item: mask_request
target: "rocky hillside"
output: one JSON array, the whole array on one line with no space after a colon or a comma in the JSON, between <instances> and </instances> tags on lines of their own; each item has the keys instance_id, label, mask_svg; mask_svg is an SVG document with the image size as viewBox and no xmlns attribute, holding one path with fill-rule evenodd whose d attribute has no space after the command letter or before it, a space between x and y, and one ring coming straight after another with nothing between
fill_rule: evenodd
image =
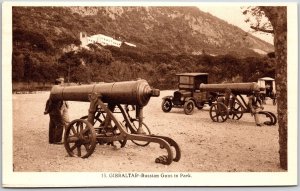
<instances>
[{"instance_id":1,"label":"rocky hillside","mask_svg":"<svg viewBox=\"0 0 300 191\"><path fill-rule=\"evenodd\" d=\"M167 52L173 54L187 53L188 54L201 54L204 52L211 55L232 54L243 57L255 55L255 52L265 53L273 51L273 46L251 35L246 33L237 27L232 25L209 14L201 11L195 7L13 7L13 25L15 45L20 43L24 46L31 45L37 48L50 50L52 49L59 50L72 43L79 44L79 32L85 32L89 35L99 34L99 33L136 44L139 49L151 52ZM35 36L37 42L32 42L32 36Z\"/></svg>"},{"instance_id":2,"label":"rocky hillside","mask_svg":"<svg viewBox=\"0 0 300 191\"><path fill-rule=\"evenodd\" d=\"M210 73L210 80L215 83L226 82L256 81L260 77L269 76L274 78L274 60L263 53L272 52L273 46L249 34L247 35L244 31L194 7L13 7L13 43L12 66L12 82L24 82L28 83L35 82L49 83L58 77L64 77L69 82L81 83L122 81L143 78L157 87L166 89L175 88L177 82L176 73L189 72L205 72ZM137 47L132 47L122 44L120 48L108 46L89 44L89 49L80 48L80 32L86 32L88 36L99 34L103 34L125 42L133 43Z\"/></svg>"}]
</instances>

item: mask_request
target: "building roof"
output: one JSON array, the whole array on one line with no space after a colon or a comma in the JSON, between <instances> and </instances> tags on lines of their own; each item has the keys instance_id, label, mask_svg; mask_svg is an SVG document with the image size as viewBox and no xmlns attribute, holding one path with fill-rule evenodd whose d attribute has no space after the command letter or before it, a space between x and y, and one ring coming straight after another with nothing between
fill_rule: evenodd
<instances>
[{"instance_id":1,"label":"building roof","mask_svg":"<svg viewBox=\"0 0 300 191\"><path fill-rule=\"evenodd\" d=\"M125 42L124 43L130 46L136 47L136 45L131 43Z\"/></svg>"},{"instance_id":2,"label":"building roof","mask_svg":"<svg viewBox=\"0 0 300 191\"><path fill-rule=\"evenodd\" d=\"M270 81L274 81L274 79L270 77L264 77L262 78L257 79L259 80Z\"/></svg>"},{"instance_id":3,"label":"building roof","mask_svg":"<svg viewBox=\"0 0 300 191\"><path fill-rule=\"evenodd\" d=\"M179 76L195 76L208 75L208 73L180 73L175 75Z\"/></svg>"}]
</instances>

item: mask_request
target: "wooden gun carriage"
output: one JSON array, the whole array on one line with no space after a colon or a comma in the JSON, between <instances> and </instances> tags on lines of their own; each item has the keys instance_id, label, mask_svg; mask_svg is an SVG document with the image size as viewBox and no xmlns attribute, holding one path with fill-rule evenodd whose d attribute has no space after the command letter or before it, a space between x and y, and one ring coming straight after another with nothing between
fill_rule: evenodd
<instances>
[{"instance_id":1,"label":"wooden gun carriage","mask_svg":"<svg viewBox=\"0 0 300 191\"><path fill-rule=\"evenodd\" d=\"M245 100L244 97L252 94L253 95L261 91L260 85L259 87L257 83L236 83L214 84L200 84L200 91L210 92L214 92L219 94L217 101L211 105L209 113L211 119L215 122L225 122L229 118L237 120L241 119L244 113L251 113L251 109L249 105ZM269 125L274 125L277 123L277 119L275 115L271 112L267 111L259 111L258 114L264 115L270 120L263 123Z\"/></svg>"},{"instance_id":2,"label":"wooden gun carriage","mask_svg":"<svg viewBox=\"0 0 300 191\"><path fill-rule=\"evenodd\" d=\"M180 148L174 140L168 137L155 135L151 135L148 128L143 121L143 107L147 105L151 97L158 97L161 92L157 89L152 89L145 80L138 80L136 81L131 81L108 83L103 83L90 85L68 86L70 87L56 86L53 87L50 94L50 99L53 101L65 100L66 101L73 101L90 102L90 104L87 116L71 121L66 128L64 136L64 145L67 152L70 156L76 156L84 158L88 157L93 153L97 143L102 144L114 144L115 141L120 143L123 148L129 139L139 145L144 146L150 143L158 143L161 149L166 149L168 154L156 158L155 162L168 165L175 161L179 161L181 156ZM136 119L130 116L126 106L133 105L136 109ZM148 129L148 134L145 134L144 129Z\"/></svg>"}]
</instances>

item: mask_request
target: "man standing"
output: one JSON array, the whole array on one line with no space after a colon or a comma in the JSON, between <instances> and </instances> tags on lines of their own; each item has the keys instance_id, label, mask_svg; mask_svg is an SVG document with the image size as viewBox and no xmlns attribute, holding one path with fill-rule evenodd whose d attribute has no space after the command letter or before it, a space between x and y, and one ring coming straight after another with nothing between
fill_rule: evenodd
<instances>
[{"instance_id":1,"label":"man standing","mask_svg":"<svg viewBox=\"0 0 300 191\"><path fill-rule=\"evenodd\" d=\"M62 143L62 139L63 131L66 126L69 122L68 109L68 103L62 100L56 101L54 101L49 98L46 103L46 107L44 112L45 116L47 114L49 114L50 118L49 127L49 143L52 144L58 144ZM64 81L64 79L63 78L59 78L55 80L55 85L63 85Z\"/></svg>"},{"instance_id":2,"label":"man standing","mask_svg":"<svg viewBox=\"0 0 300 191\"><path fill-rule=\"evenodd\" d=\"M248 105L250 109L251 114L254 115L255 121L257 126L262 126L262 122L261 124L260 121L258 114L259 111L264 109L264 107L262 105L262 100L261 100L258 92L253 92L253 94L251 94L248 98Z\"/></svg>"}]
</instances>

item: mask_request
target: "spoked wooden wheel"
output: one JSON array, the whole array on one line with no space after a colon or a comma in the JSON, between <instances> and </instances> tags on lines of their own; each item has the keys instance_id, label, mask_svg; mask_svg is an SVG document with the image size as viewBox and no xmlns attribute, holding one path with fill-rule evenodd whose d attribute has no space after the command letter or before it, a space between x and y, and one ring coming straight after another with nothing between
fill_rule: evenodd
<instances>
[{"instance_id":1,"label":"spoked wooden wheel","mask_svg":"<svg viewBox=\"0 0 300 191\"><path fill-rule=\"evenodd\" d=\"M133 129L129 128L127 124L126 127L127 131L128 131L132 134L136 134L139 124L139 121L137 120L133 120L132 124L131 122L132 126ZM140 141L132 140L133 143L139 146L146 146L150 144L150 142ZM151 132L147 125L143 122L142 125L142 127L145 133L147 133L144 135L151 135Z\"/></svg>"},{"instance_id":2,"label":"spoked wooden wheel","mask_svg":"<svg viewBox=\"0 0 300 191\"><path fill-rule=\"evenodd\" d=\"M228 118L229 113L228 112L226 105L223 103L220 102L212 104L211 108L210 109L210 118L215 122L225 122Z\"/></svg>"},{"instance_id":3,"label":"spoked wooden wheel","mask_svg":"<svg viewBox=\"0 0 300 191\"><path fill-rule=\"evenodd\" d=\"M170 112L172 108L172 101L169 99L164 99L161 106L163 111L166 112Z\"/></svg>"},{"instance_id":4,"label":"spoked wooden wheel","mask_svg":"<svg viewBox=\"0 0 300 191\"><path fill-rule=\"evenodd\" d=\"M195 106L194 101L190 100L184 103L184 111L186 115L191 115L193 113L194 109Z\"/></svg>"},{"instance_id":5,"label":"spoked wooden wheel","mask_svg":"<svg viewBox=\"0 0 300 191\"><path fill-rule=\"evenodd\" d=\"M109 142L108 145L118 146L114 143L118 142L119 143L119 147L122 148L126 145L127 141L127 139L122 139L124 140L113 141L115 142ZM114 136L119 135L120 134L120 130L118 128L116 124L113 128L113 132Z\"/></svg>"},{"instance_id":6,"label":"spoked wooden wheel","mask_svg":"<svg viewBox=\"0 0 300 191\"><path fill-rule=\"evenodd\" d=\"M105 119L105 114L100 111L98 111L95 113L94 120L94 129L96 126L96 128L101 126L102 122L103 123ZM88 116L87 115L82 117L79 119L83 119L87 120L88 118Z\"/></svg>"},{"instance_id":7,"label":"spoked wooden wheel","mask_svg":"<svg viewBox=\"0 0 300 191\"><path fill-rule=\"evenodd\" d=\"M75 156L83 158L86 158L90 156L94 151L96 144L96 136L95 131L93 127L88 121L81 119L76 119L69 123L65 132L64 140L64 144L65 148L70 156Z\"/></svg>"},{"instance_id":8,"label":"spoked wooden wheel","mask_svg":"<svg viewBox=\"0 0 300 191\"><path fill-rule=\"evenodd\" d=\"M229 118L233 119L238 120L243 116L243 108L239 102L235 101L231 109L230 113Z\"/></svg>"}]
</instances>

